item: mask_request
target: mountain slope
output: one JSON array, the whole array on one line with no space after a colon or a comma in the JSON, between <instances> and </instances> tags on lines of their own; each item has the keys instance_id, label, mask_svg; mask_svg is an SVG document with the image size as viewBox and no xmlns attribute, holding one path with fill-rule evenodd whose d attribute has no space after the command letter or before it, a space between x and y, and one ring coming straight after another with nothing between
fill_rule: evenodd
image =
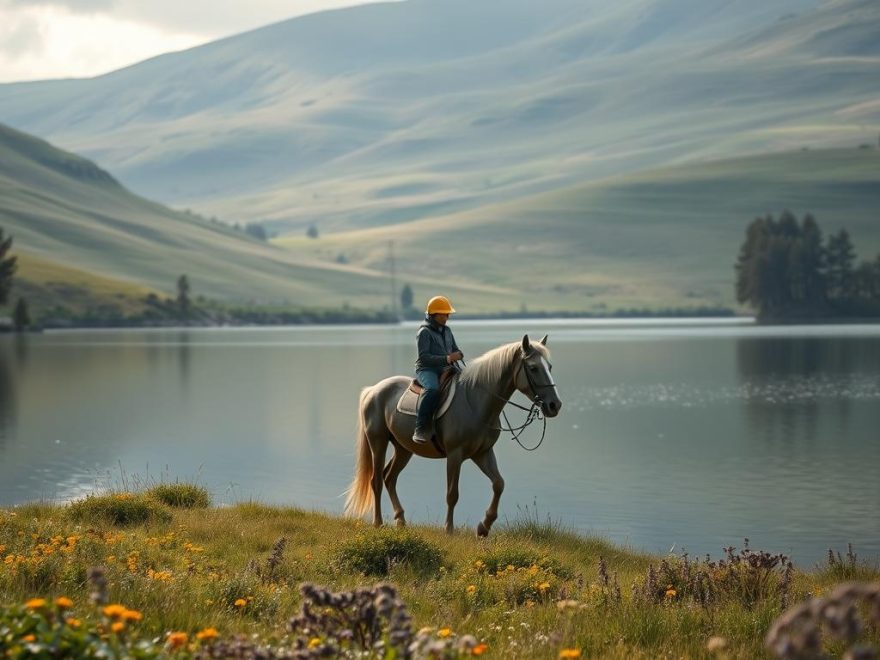
<instances>
[{"instance_id":1,"label":"mountain slope","mask_svg":"<svg viewBox=\"0 0 880 660\"><path fill-rule=\"evenodd\" d=\"M851 148L780 153L656 169L509 202L398 225L336 233L312 242L299 238L280 239L279 243L299 252L310 250L318 258L329 259L342 252L353 262L370 268L383 262L383 246L392 239L398 247L400 271L431 270L451 282L463 278L506 287L506 308L593 310L597 312L620 307L735 306L733 264L747 225L755 217L790 210L800 218L811 212L827 234L845 228L850 232L860 259L873 259L880 251L880 150Z\"/></svg>"},{"instance_id":2,"label":"mountain slope","mask_svg":"<svg viewBox=\"0 0 880 660\"><path fill-rule=\"evenodd\" d=\"M673 3L656 0L551 0L538 4L527 0L412 0L398 3L368 5L301 17L91 79L0 85L0 118L97 159L136 190L168 202L191 205L229 221L269 221L273 230L298 232L316 221L324 231L411 221L676 162L792 148L855 145L873 138L880 125L880 87L877 82L880 4L863 0L683 0Z\"/></svg>"},{"instance_id":3,"label":"mountain slope","mask_svg":"<svg viewBox=\"0 0 880 660\"><path fill-rule=\"evenodd\" d=\"M239 302L315 306L338 306L348 302L363 307L387 303L387 274L354 267L300 258L285 250L248 238L226 226L172 210L131 194L106 172L87 160L57 149L43 141L0 125L0 226L14 238L13 252L23 256L19 275L26 290L65 278L93 281L95 288L109 289L114 281L121 293L174 290L178 275L188 274L193 294Z\"/></svg>"}]
</instances>

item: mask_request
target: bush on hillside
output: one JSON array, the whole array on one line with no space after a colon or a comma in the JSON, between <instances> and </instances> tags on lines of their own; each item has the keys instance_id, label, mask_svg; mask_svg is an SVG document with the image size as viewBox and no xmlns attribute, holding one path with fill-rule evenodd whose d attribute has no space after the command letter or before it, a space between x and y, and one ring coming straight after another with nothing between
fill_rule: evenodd
<instances>
[{"instance_id":1,"label":"bush on hillside","mask_svg":"<svg viewBox=\"0 0 880 660\"><path fill-rule=\"evenodd\" d=\"M360 535L353 540L343 545L337 556L337 562L342 568L367 575L382 576L388 575L393 566L404 565L420 573L434 573L440 568L443 557L440 549L416 534L406 530L388 529L380 529Z\"/></svg>"}]
</instances>

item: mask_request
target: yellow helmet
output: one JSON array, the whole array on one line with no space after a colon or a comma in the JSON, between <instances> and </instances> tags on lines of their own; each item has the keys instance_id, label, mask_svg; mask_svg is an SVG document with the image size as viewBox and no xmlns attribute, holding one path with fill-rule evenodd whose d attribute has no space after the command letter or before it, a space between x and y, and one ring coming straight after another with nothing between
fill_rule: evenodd
<instances>
[{"instance_id":1,"label":"yellow helmet","mask_svg":"<svg viewBox=\"0 0 880 660\"><path fill-rule=\"evenodd\" d=\"M452 306L448 298L444 296L435 296L428 301L426 308L426 312L428 315L439 314L450 314L455 313L455 309Z\"/></svg>"}]
</instances>

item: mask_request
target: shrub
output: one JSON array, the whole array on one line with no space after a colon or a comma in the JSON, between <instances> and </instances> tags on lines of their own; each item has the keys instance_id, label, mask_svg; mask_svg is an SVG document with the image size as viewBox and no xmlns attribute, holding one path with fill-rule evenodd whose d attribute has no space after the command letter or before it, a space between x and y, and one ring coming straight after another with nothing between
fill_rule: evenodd
<instances>
[{"instance_id":1,"label":"shrub","mask_svg":"<svg viewBox=\"0 0 880 660\"><path fill-rule=\"evenodd\" d=\"M839 551L835 552L829 548L827 562L824 566L817 566L818 570L826 577L838 582L858 580L867 581L879 578L877 566L872 567L867 563L859 560L857 555L853 550L852 545L848 544L846 556L842 556Z\"/></svg>"},{"instance_id":2,"label":"shrub","mask_svg":"<svg viewBox=\"0 0 880 660\"><path fill-rule=\"evenodd\" d=\"M163 483L155 486L146 491L146 495L152 497L168 506L182 508L208 508L211 504L211 498L209 492L203 487L186 483L179 483L167 484Z\"/></svg>"},{"instance_id":3,"label":"shrub","mask_svg":"<svg viewBox=\"0 0 880 660\"><path fill-rule=\"evenodd\" d=\"M359 535L353 540L343 545L337 556L337 563L345 569L369 575L386 576L394 565L405 565L420 573L432 573L438 570L442 562L442 553L440 549L419 536L406 530L382 529Z\"/></svg>"},{"instance_id":4,"label":"shrub","mask_svg":"<svg viewBox=\"0 0 880 660\"><path fill-rule=\"evenodd\" d=\"M149 522L168 523L171 519L171 514L163 505L147 495L121 492L102 495L90 495L83 499L72 502L68 508L68 513L74 520L95 523L103 522L118 526L141 524Z\"/></svg>"}]
</instances>

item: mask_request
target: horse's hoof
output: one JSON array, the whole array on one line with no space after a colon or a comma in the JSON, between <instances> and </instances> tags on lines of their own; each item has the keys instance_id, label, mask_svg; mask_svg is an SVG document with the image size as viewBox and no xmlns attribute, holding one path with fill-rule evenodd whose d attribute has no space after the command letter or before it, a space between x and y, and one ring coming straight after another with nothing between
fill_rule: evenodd
<instances>
[{"instance_id":1,"label":"horse's hoof","mask_svg":"<svg viewBox=\"0 0 880 660\"><path fill-rule=\"evenodd\" d=\"M477 526L476 530L477 536L482 538L487 537L489 533L489 530L481 521Z\"/></svg>"},{"instance_id":2,"label":"horse's hoof","mask_svg":"<svg viewBox=\"0 0 880 660\"><path fill-rule=\"evenodd\" d=\"M406 523L404 519L401 518L396 521L396 525L399 529L400 528L406 527Z\"/></svg>"}]
</instances>

